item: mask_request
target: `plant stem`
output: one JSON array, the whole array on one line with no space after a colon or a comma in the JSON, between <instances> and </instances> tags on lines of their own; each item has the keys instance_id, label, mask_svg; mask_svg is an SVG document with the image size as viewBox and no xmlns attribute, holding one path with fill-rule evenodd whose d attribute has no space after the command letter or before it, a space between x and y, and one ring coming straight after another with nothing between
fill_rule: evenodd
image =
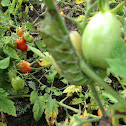
<instances>
[{"instance_id":1,"label":"plant stem","mask_svg":"<svg viewBox=\"0 0 126 126\"><path fill-rule=\"evenodd\" d=\"M79 112L79 110L67 105L61 102L58 102L59 105L68 109L73 111L77 113Z\"/></svg>"},{"instance_id":2,"label":"plant stem","mask_svg":"<svg viewBox=\"0 0 126 126\"><path fill-rule=\"evenodd\" d=\"M116 13L123 5L124 7L125 1L124 1L122 2L115 7L115 8L109 11L112 13Z\"/></svg>"},{"instance_id":3,"label":"plant stem","mask_svg":"<svg viewBox=\"0 0 126 126\"><path fill-rule=\"evenodd\" d=\"M104 13L105 11L103 7L103 0L99 0L98 6L99 4L99 10Z\"/></svg>"},{"instance_id":4,"label":"plant stem","mask_svg":"<svg viewBox=\"0 0 126 126\"><path fill-rule=\"evenodd\" d=\"M101 119L101 117L95 117L95 118L82 121L78 124L78 126L82 126L84 123L86 126L86 123L95 122Z\"/></svg>"},{"instance_id":5,"label":"plant stem","mask_svg":"<svg viewBox=\"0 0 126 126\"><path fill-rule=\"evenodd\" d=\"M23 98L26 97L30 97L30 95L16 95L14 96L8 96L9 99L19 98L19 97Z\"/></svg>"},{"instance_id":6,"label":"plant stem","mask_svg":"<svg viewBox=\"0 0 126 126\"><path fill-rule=\"evenodd\" d=\"M108 85L106 85L108 84L104 82L100 77L96 75L94 71L93 72L85 62L83 59L80 59L80 66L83 72L88 76L94 80L94 82L96 82L100 85L106 90L107 90L108 94L109 93L114 97L121 103L124 104L125 99L120 96L117 92Z\"/></svg>"},{"instance_id":7,"label":"plant stem","mask_svg":"<svg viewBox=\"0 0 126 126\"><path fill-rule=\"evenodd\" d=\"M88 84L88 85L91 90L91 92L96 101L96 102L99 107L101 111L102 115L105 115L105 110L103 106L98 93L93 83L92 83Z\"/></svg>"},{"instance_id":8,"label":"plant stem","mask_svg":"<svg viewBox=\"0 0 126 126\"><path fill-rule=\"evenodd\" d=\"M83 34L85 26L86 26L87 17L89 16L91 11L93 7L97 5L98 1L96 1L96 2L92 4L88 9L87 7L87 12L86 10L85 16L82 22L80 23L78 23L78 27L80 30L81 34Z\"/></svg>"}]
</instances>

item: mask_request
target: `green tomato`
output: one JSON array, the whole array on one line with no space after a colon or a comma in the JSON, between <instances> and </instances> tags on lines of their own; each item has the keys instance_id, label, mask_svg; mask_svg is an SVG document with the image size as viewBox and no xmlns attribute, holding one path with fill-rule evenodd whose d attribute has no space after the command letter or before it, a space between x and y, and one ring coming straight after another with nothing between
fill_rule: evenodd
<instances>
[{"instance_id":1,"label":"green tomato","mask_svg":"<svg viewBox=\"0 0 126 126\"><path fill-rule=\"evenodd\" d=\"M112 58L112 50L114 46L115 46L117 41L121 36L121 30L120 23L113 14L109 12L105 12L105 13L100 12L97 14L91 19L86 27L82 37L82 48L83 54L88 63L89 63L94 66L97 67L106 69L108 66L106 59L108 58Z\"/></svg>"},{"instance_id":2,"label":"green tomato","mask_svg":"<svg viewBox=\"0 0 126 126\"><path fill-rule=\"evenodd\" d=\"M26 32L25 34L24 32L24 37L25 41L29 42L30 44L33 40L33 36L28 33L30 32Z\"/></svg>"},{"instance_id":3,"label":"green tomato","mask_svg":"<svg viewBox=\"0 0 126 126\"><path fill-rule=\"evenodd\" d=\"M24 81L21 77L17 76L13 78L12 78L11 82L12 86L14 89L14 90L18 91L24 89Z\"/></svg>"}]
</instances>

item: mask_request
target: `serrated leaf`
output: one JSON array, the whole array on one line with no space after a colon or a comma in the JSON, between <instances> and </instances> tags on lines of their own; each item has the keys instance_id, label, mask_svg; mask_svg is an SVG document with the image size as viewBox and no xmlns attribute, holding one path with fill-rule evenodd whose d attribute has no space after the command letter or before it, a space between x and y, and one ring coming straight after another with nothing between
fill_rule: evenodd
<instances>
[{"instance_id":1,"label":"serrated leaf","mask_svg":"<svg viewBox=\"0 0 126 126\"><path fill-rule=\"evenodd\" d=\"M34 31L35 29L33 25L34 24L32 24L29 22L26 23L27 28L31 31Z\"/></svg>"},{"instance_id":2,"label":"serrated leaf","mask_svg":"<svg viewBox=\"0 0 126 126\"><path fill-rule=\"evenodd\" d=\"M9 101L8 95L10 95L1 88L0 89L0 111L1 111L8 114L16 117L16 109L14 105L14 102L10 100Z\"/></svg>"},{"instance_id":3,"label":"serrated leaf","mask_svg":"<svg viewBox=\"0 0 126 126\"><path fill-rule=\"evenodd\" d=\"M42 57L42 55L41 51L37 49L34 47L28 45L28 48L32 51L37 55L40 57Z\"/></svg>"},{"instance_id":4,"label":"serrated leaf","mask_svg":"<svg viewBox=\"0 0 126 126\"><path fill-rule=\"evenodd\" d=\"M1 3L1 5L5 7L5 6L9 6L10 4L10 0L2 0Z\"/></svg>"},{"instance_id":5,"label":"serrated leaf","mask_svg":"<svg viewBox=\"0 0 126 126\"><path fill-rule=\"evenodd\" d=\"M63 72L63 76L67 79L69 83L77 85L86 85L89 80L88 80L89 78L80 70L79 61L80 59L77 54L73 47L71 40L66 27L65 24L60 16L57 11L55 11L55 15L53 14L46 13L45 17L41 23L40 28L40 32L44 41L47 46L47 50L50 52L56 63Z\"/></svg>"},{"instance_id":6,"label":"serrated leaf","mask_svg":"<svg viewBox=\"0 0 126 126\"><path fill-rule=\"evenodd\" d=\"M113 58L111 59L107 59L108 65L109 63L110 68L107 69L116 75L119 76L123 78L126 78L126 45L123 40L124 39L120 39L117 44L113 50L112 54Z\"/></svg>"},{"instance_id":7,"label":"serrated leaf","mask_svg":"<svg viewBox=\"0 0 126 126\"><path fill-rule=\"evenodd\" d=\"M12 48L11 47L7 47L3 50L5 54L6 54L14 59L19 59L19 56L18 56L16 51Z\"/></svg>"},{"instance_id":8,"label":"serrated leaf","mask_svg":"<svg viewBox=\"0 0 126 126\"><path fill-rule=\"evenodd\" d=\"M36 91L32 91L32 94L31 92L30 98L31 104L34 104L33 109L33 113L35 121L39 121L39 120L41 117L43 113L45 106L44 97L42 96L38 96Z\"/></svg>"},{"instance_id":9,"label":"serrated leaf","mask_svg":"<svg viewBox=\"0 0 126 126\"><path fill-rule=\"evenodd\" d=\"M75 93L80 92L82 91L82 86L79 86L71 85L67 87L63 92L64 93L72 93L77 92Z\"/></svg>"},{"instance_id":10,"label":"serrated leaf","mask_svg":"<svg viewBox=\"0 0 126 126\"><path fill-rule=\"evenodd\" d=\"M2 60L0 60L0 69L6 69L9 65L10 61L10 57L8 57Z\"/></svg>"},{"instance_id":11,"label":"serrated leaf","mask_svg":"<svg viewBox=\"0 0 126 126\"><path fill-rule=\"evenodd\" d=\"M29 87L33 89L34 90L36 90L35 83L32 81L28 81L28 83Z\"/></svg>"},{"instance_id":12,"label":"serrated leaf","mask_svg":"<svg viewBox=\"0 0 126 126\"><path fill-rule=\"evenodd\" d=\"M56 100L51 98L50 96L46 104L45 114L46 116L46 120L48 124L49 125L53 125L55 121L56 116L57 118L58 112L58 104Z\"/></svg>"}]
</instances>

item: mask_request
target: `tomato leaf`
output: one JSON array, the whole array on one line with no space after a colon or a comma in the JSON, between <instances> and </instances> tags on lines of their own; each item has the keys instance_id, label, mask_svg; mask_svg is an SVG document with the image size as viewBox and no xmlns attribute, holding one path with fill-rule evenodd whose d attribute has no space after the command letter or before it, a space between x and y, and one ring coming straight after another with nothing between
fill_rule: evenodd
<instances>
[{"instance_id":1,"label":"tomato leaf","mask_svg":"<svg viewBox=\"0 0 126 126\"><path fill-rule=\"evenodd\" d=\"M12 48L11 47L7 47L2 51L5 51L3 52L12 58L15 59L19 59L19 56L18 56L16 51Z\"/></svg>"},{"instance_id":2,"label":"tomato leaf","mask_svg":"<svg viewBox=\"0 0 126 126\"><path fill-rule=\"evenodd\" d=\"M10 57L8 57L2 60L0 60L0 69L6 69L9 65L10 61Z\"/></svg>"},{"instance_id":3,"label":"tomato leaf","mask_svg":"<svg viewBox=\"0 0 126 126\"><path fill-rule=\"evenodd\" d=\"M46 120L48 124L49 125L50 125L54 124L55 120L56 116L57 118L58 112L58 104L56 100L51 98L50 96L48 100L49 101L47 101L45 110Z\"/></svg>"},{"instance_id":4,"label":"tomato leaf","mask_svg":"<svg viewBox=\"0 0 126 126\"><path fill-rule=\"evenodd\" d=\"M31 31L34 31L35 29L33 25L34 24L32 24L29 22L26 23L27 28Z\"/></svg>"},{"instance_id":5,"label":"tomato leaf","mask_svg":"<svg viewBox=\"0 0 126 126\"><path fill-rule=\"evenodd\" d=\"M68 33L66 29L62 20L61 18L59 23L58 21L59 19L60 18L56 11L55 14L57 16L50 15L48 12L47 14L41 23L40 30L40 32L46 45L47 45L47 49L51 54L54 59L55 59L56 63L63 72L63 76L72 84L79 85L86 85L88 81L88 77L80 70L79 61L79 59L77 55L75 50L74 49Z\"/></svg>"},{"instance_id":6,"label":"tomato leaf","mask_svg":"<svg viewBox=\"0 0 126 126\"><path fill-rule=\"evenodd\" d=\"M33 108L33 112L35 121L39 121L39 120L41 117L43 113L45 106L44 97L42 96L38 96L36 91L32 91L31 96L30 94L30 98L31 104L34 104Z\"/></svg>"},{"instance_id":7,"label":"tomato leaf","mask_svg":"<svg viewBox=\"0 0 126 126\"><path fill-rule=\"evenodd\" d=\"M10 0L2 0L1 3L1 5L5 7L5 6L9 6L10 4Z\"/></svg>"},{"instance_id":8,"label":"tomato leaf","mask_svg":"<svg viewBox=\"0 0 126 126\"><path fill-rule=\"evenodd\" d=\"M123 78L126 78L126 67L125 69L126 65L126 45L123 40L124 39L120 39L117 44L113 50L112 54L113 58L111 59L107 59L108 65L109 63L110 68L108 68L108 70L115 74L116 75L117 75Z\"/></svg>"},{"instance_id":9,"label":"tomato leaf","mask_svg":"<svg viewBox=\"0 0 126 126\"><path fill-rule=\"evenodd\" d=\"M16 117L16 109L14 105L14 102L10 100L9 101L8 95L10 95L1 88L0 89L0 111L1 111L8 114Z\"/></svg>"}]
</instances>

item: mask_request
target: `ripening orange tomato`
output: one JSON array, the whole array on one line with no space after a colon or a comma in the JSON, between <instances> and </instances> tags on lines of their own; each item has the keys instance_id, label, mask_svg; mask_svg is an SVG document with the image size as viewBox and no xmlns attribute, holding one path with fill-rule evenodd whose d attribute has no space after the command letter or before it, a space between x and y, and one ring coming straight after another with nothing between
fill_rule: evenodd
<instances>
[{"instance_id":1,"label":"ripening orange tomato","mask_svg":"<svg viewBox=\"0 0 126 126\"><path fill-rule=\"evenodd\" d=\"M18 36L21 37L23 36L25 31L23 30L19 30L17 33Z\"/></svg>"},{"instance_id":2,"label":"ripening orange tomato","mask_svg":"<svg viewBox=\"0 0 126 126\"><path fill-rule=\"evenodd\" d=\"M23 60L20 64L19 66L19 70L23 73L28 73L32 71L32 67L29 65L32 65L28 62Z\"/></svg>"},{"instance_id":3,"label":"ripening orange tomato","mask_svg":"<svg viewBox=\"0 0 126 126\"><path fill-rule=\"evenodd\" d=\"M99 108L97 112L98 116L102 117L100 116L102 116L100 108ZM104 107L105 110L109 109L107 108L109 107Z\"/></svg>"}]
</instances>

